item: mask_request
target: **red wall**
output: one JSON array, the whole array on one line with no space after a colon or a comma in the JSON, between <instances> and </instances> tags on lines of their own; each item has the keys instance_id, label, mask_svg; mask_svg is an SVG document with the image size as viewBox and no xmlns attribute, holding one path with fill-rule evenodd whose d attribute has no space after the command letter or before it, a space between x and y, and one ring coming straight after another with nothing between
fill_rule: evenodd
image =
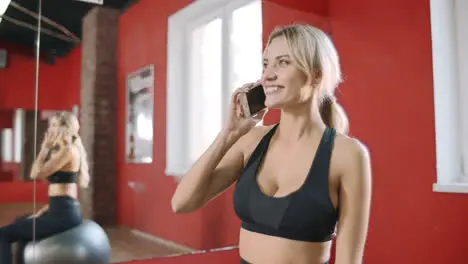
<instances>
[{"instance_id":1,"label":"red wall","mask_svg":"<svg viewBox=\"0 0 468 264\"><path fill-rule=\"evenodd\" d=\"M13 114L14 114L13 110L9 109L0 109L0 129L7 128L12 128L13 126Z\"/></svg>"},{"instance_id":2,"label":"red wall","mask_svg":"<svg viewBox=\"0 0 468 264\"><path fill-rule=\"evenodd\" d=\"M41 62L39 69L39 109L52 109L54 110L71 109L74 104L78 105L80 96L81 48L76 48L66 57L56 59L56 63L52 65ZM0 69L0 109L13 109L17 108L34 109L35 101L35 58L26 52L24 52L25 48L7 43L0 43L0 48L5 48L9 52L8 57L8 66L4 69Z\"/></svg>"},{"instance_id":3,"label":"red wall","mask_svg":"<svg viewBox=\"0 0 468 264\"><path fill-rule=\"evenodd\" d=\"M352 134L361 139L369 146L373 160L373 199L370 232L365 262L385 264L389 263L466 263L468 259L466 248L468 209L468 196L460 194L441 194L432 192L432 184L436 180L434 120L429 0L398 0L388 1L356 0L330 0L330 8L333 36L341 56L346 81L341 90L344 105L350 115Z\"/></svg>"},{"instance_id":4,"label":"red wall","mask_svg":"<svg viewBox=\"0 0 468 264\"><path fill-rule=\"evenodd\" d=\"M196 248L208 248L236 244L238 228L228 228L239 224L231 208L229 196L222 197L203 210L189 215L177 215L171 212L170 199L175 189L176 184L173 178L164 175L165 161L166 75L166 64L167 22L168 16L191 2L191 0L174 0L162 5L156 1L142 0L122 14L119 21L118 58L118 73L119 105L125 106L125 84L126 74L148 64L155 64L155 105L154 150L155 156L153 164L143 165L126 164L124 160L125 140L125 107L118 108L118 113L121 117L118 121L117 138L121 139L117 142L118 202L118 212L119 222L146 232ZM129 182L135 182L145 187L143 192L134 192L129 186ZM218 210L223 207L228 209Z\"/></svg>"},{"instance_id":5,"label":"red wall","mask_svg":"<svg viewBox=\"0 0 468 264\"><path fill-rule=\"evenodd\" d=\"M0 182L0 204L5 203L27 203L33 201L34 190L34 186L33 182L12 181L10 182ZM47 193L48 185L46 182L36 182L36 202L44 203L48 201L48 191Z\"/></svg>"}]
</instances>

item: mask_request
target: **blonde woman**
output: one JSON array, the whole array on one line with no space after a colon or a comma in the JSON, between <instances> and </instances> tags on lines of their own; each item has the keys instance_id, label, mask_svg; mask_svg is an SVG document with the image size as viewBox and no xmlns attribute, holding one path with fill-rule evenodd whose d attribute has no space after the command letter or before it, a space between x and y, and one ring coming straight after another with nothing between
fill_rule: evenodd
<instances>
[{"instance_id":1,"label":"blonde woman","mask_svg":"<svg viewBox=\"0 0 468 264\"><path fill-rule=\"evenodd\" d=\"M79 186L88 187L89 179L88 164L86 158L86 153L78 134L79 124L75 115L67 112L61 112L49 119L49 126L39 153L32 167L31 178L38 180L47 180L50 184L48 189L49 201L47 205L31 216L21 217L11 224L0 228L0 264L12 264L11 244L15 242L21 242L17 262L22 263L22 246L33 238L33 221L35 221L35 231L36 239L42 239L67 230L79 225L82 221L82 215L80 205L78 201L78 192Z\"/></svg>"},{"instance_id":2,"label":"blonde woman","mask_svg":"<svg viewBox=\"0 0 468 264\"><path fill-rule=\"evenodd\" d=\"M241 263L268 264L322 264L330 262L332 241L336 234L336 264L361 264L367 234L371 195L371 176L370 159L366 147L357 140L346 135L348 130L348 120L343 110L336 101L334 94L336 88L341 81L341 72L338 54L328 36L317 28L307 25L294 25L276 29L270 36L263 56L263 73L260 81L266 94L265 106L282 110L279 124L271 126L254 126L263 118L264 112L254 119L244 118L237 97L255 85L249 84L238 89L233 95L231 110L225 126L211 145L181 180L172 199L172 207L175 212L186 213L198 209L237 181L234 196L234 209L242 221L239 244Z\"/></svg>"}]
</instances>

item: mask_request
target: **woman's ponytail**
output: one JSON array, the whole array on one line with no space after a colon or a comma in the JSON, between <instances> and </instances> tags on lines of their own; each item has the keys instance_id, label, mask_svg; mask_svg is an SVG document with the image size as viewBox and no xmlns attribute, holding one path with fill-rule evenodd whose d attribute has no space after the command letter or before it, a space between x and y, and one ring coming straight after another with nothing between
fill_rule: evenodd
<instances>
[{"instance_id":1,"label":"woman's ponytail","mask_svg":"<svg viewBox=\"0 0 468 264\"><path fill-rule=\"evenodd\" d=\"M89 167L87 159L87 154L81 139L78 135L74 141L80 152L80 171L79 175L78 182L81 187L85 188L89 187L90 179L89 171Z\"/></svg>"},{"instance_id":2,"label":"woman's ponytail","mask_svg":"<svg viewBox=\"0 0 468 264\"><path fill-rule=\"evenodd\" d=\"M337 103L335 96L325 96L320 103L320 112L322 119L327 126L335 129L338 133L345 134L349 133L349 121L347 116L344 110L341 105Z\"/></svg>"}]
</instances>

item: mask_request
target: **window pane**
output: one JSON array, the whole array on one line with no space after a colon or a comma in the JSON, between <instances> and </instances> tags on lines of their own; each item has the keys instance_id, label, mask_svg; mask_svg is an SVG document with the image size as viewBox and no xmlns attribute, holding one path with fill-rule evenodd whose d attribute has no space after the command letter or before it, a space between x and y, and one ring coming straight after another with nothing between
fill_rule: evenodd
<instances>
[{"instance_id":1,"label":"window pane","mask_svg":"<svg viewBox=\"0 0 468 264\"><path fill-rule=\"evenodd\" d=\"M463 151L463 170L462 172L465 177L465 182L468 182L468 100L467 102L468 94L468 51L467 47L468 43L468 1L464 0L455 0L455 15L456 23L455 25L457 38L458 56L458 75L460 91L458 95L459 101L461 122L460 123L462 128L461 133L462 137L461 139ZM445 84L444 90L447 88Z\"/></svg>"},{"instance_id":2,"label":"window pane","mask_svg":"<svg viewBox=\"0 0 468 264\"><path fill-rule=\"evenodd\" d=\"M256 1L235 10L232 15L232 31L230 36L231 46L231 69L233 70L231 78L232 82L231 88L233 92L238 87L246 83L255 81L260 79L262 71L262 22L261 1Z\"/></svg>"},{"instance_id":3,"label":"window pane","mask_svg":"<svg viewBox=\"0 0 468 264\"><path fill-rule=\"evenodd\" d=\"M256 1L252 3L244 6L235 10L232 15L232 31L230 36L231 46L231 65L232 73L231 78L232 82L231 87L231 91L232 91L246 83L253 82L260 79L262 72L262 20L261 1ZM261 121L258 125L262 125Z\"/></svg>"},{"instance_id":4,"label":"window pane","mask_svg":"<svg viewBox=\"0 0 468 264\"><path fill-rule=\"evenodd\" d=\"M189 102L190 116L189 120L190 138L190 151L189 155L191 162L195 162L198 157L202 154L214 139L221 128L222 120L221 102L222 96L222 55L222 20L218 18L208 23L193 30L191 36L191 44L189 73Z\"/></svg>"},{"instance_id":5,"label":"window pane","mask_svg":"<svg viewBox=\"0 0 468 264\"><path fill-rule=\"evenodd\" d=\"M8 129L3 129L1 134L2 140L2 161L7 162L12 162L13 137L12 129L10 128L6 128Z\"/></svg>"},{"instance_id":6,"label":"window pane","mask_svg":"<svg viewBox=\"0 0 468 264\"><path fill-rule=\"evenodd\" d=\"M22 158L23 139L24 119L24 110L20 109L15 110L14 125L14 162L19 163L21 162Z\"/></svg>"}]
</instances>

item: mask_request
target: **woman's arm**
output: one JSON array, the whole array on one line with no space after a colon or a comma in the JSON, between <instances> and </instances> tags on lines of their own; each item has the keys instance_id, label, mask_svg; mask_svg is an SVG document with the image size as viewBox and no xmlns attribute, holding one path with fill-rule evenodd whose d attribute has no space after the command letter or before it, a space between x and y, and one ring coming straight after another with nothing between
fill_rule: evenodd
<instances>
[{"instance_id":1,"label":"woman's arm","mask_svg":"<svg viewBox=\"0 0 468 264\"><path fill-rule=\"evenodd\" d=\"M247 84L238 89L232 94L229 114L223 129L218 135L215 140L190 169L180 181L172 198L171 203L172 210L177 213L187 213L200 208L213 198L233 184L241 172L244 166L244 152L246 139L252 138L252 132L259 130L254 127L267 114L265 109L252 118L247 118L243 115L239 100L239 96L255 85L253 84Z\"/></svg>"},{"instance_id":2,"label":"woman's arm","mask_svg":"<svg viewBox=\"0 0 468 264\"><path fill-rule=\"evenodd\" d=\"M48 154L51 150L48 148L42 147L35 160L34 161L32 166L30 175L31 179L35 179L31 176L38 170L38 168L42 167L43 163L44 163L46 158Z\"/></svg>"},{"instance_id":3,"label":"woman's arm","mask_svg":"<svg viewBox=\"0 0 468 264\"><path fill-rule=\"evenodd\" d=\"M62 145L54 155L51 155L50 159L46 161L45 158L50 149L42 148L34 163L32 167L31 174L31 179L37 179L41 180L46 178L51 175L55 172L63 168L67 163L71 161L74 156L75 149L70 145Z\"/></svg>"},{"instance_id":4,"label":"woman's arm","mask_svg":"<svg viewBox=\"0 0 468 264\"><path fill-rule=\"evenodd\" d=\"M364 145L354 139L348 140L348 138L344 148L347 153L344 156L343 172L341 176L340 203L340 217L338 222L336 255L336 264L361 264L362 262L367 234L370 211L371 195L371 170L369 153Z\"/></svg>"},{"instance_id":5,"label":"woman's arm","mask_svg":"<svg viewBox=\"0 0 468 264\"><path fill-rule=\"evenodd\" d=\"M243 153L238 139L228 134L220 133L215 140L184 176L179 183L173 196L171 201L171 205L174 212L179 213L188 213L200 208L210 200L231 185L240 173L243 167Z\"/></svg>"}]
</instances>

